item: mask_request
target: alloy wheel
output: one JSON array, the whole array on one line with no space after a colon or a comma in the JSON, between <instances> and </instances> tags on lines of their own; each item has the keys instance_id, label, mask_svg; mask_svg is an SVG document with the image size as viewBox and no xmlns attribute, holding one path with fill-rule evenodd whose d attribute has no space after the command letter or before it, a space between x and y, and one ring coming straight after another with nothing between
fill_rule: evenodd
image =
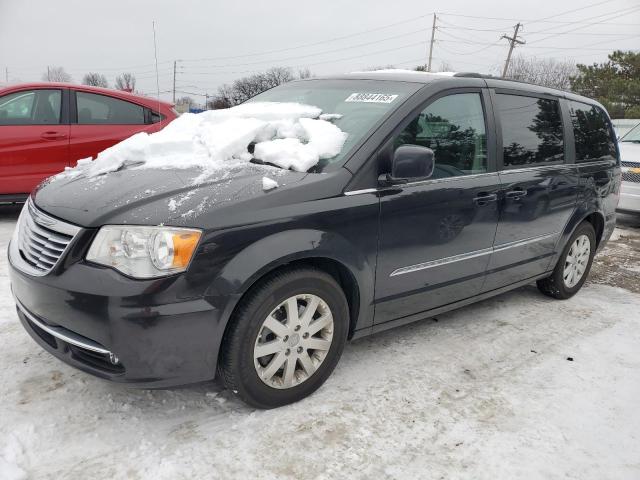
<instances>
[{"instance_id":1,"label":"alloy wheel","mask_svg":"<svg viewBox=\"0 0 640 480\"><path fill-rule=\"evenodd\" d=\"M300 384L312 376L324 361L332 344L334 323L331 310L323 299L313 294L298 294L287 299L278 305L263 322L254 346L254 365L259 378L266 384L273 388L286 389Z\"/></svg>"},{"instance_id":2,"label":"alloy wheel","mask_svg":"<svg viewBox=\"0 0 640 480\"><path fill-rule=\"evenodd\" d=\"M563 278L566 288L572 288L577 285L583 276L589 261L591 250L591 244L588 235L581 235L576 238L569 251L565 260L565 264L563 274Z\"/></svg>"}]
</instances>

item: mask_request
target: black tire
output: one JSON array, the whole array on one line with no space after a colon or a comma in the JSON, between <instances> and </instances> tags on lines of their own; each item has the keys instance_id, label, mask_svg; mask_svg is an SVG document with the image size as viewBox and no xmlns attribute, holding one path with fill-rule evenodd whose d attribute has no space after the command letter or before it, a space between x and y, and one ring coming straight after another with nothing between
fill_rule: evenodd
<instances>
[{"instance_id":1,"label":"black tire","mask_svg":"<svg viewBox=\"0 0 640 480\"><path fill-rule=\"evenodd\" d=\"M280 271L270 275L263 279L246 294L234 313L223 339L218 366L218 374L227 388L248 404L256 408L267 409L278 407L298 401L310 395L322 385L333 371L343 351L347 337L349 325L349 308L343 291L333 277L321 270L305 267ZM288 298L297 294L310 294L319 296L329 307L333 316L333 338L327 354L315 372L300 384L284 389L275 388L264 383L258 375L254 363L254 347L259 333L265 320L275 308Z\"/></svg>"},{"instance_id":2,"label":"black tire","mask_svg":"<svg viewBox=\"0 0 640 480\"><path fill-rule=\"evenodd\" d=\"M579 225L569 239L563 250L551 276L537 281L537 288L544 294L553 298L560 299L566 299L570 298L578 292L588 277L595 253L596 247L596 240L595 231L591 223L585 221ZM566 285L563 277L566 259L571 247L576 240L580 235L586 235L590 242L590 252L587 264L582 276L576 285L569 287Z\"/></svg>"}]
</instances>

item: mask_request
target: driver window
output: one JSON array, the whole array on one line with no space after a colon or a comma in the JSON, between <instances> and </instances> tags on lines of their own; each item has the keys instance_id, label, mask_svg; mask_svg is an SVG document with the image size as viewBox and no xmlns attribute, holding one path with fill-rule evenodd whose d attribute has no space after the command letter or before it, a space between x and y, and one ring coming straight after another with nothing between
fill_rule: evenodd
<instances>
[{"instance_id":1,"label":"driver window","mask_svg":"<svg viewBox=\"0 0 640 480\"><path fill-rule=\"evenodd\" d=\"M461 93L443 97L433 102L416 117L409 124L395 139L394 148L404 145L417 145L430 148L434 151L435 165L432 178L439 178L483 173L487 171L487 142L482 102L479 93Z\"/></svg>"},{"instance_id":2,"label":"driver window","mask_svg":"<svg viewBox=\"0 0 640 480\"><path fill-rule=\"evenodd\" d=\"M40 89L36 90L21 91L13 93L0 97L0 125L55 125L60 123L61 119L61 102L62 94L61 90L49 89Z\"/></svg>"}]
</instances>

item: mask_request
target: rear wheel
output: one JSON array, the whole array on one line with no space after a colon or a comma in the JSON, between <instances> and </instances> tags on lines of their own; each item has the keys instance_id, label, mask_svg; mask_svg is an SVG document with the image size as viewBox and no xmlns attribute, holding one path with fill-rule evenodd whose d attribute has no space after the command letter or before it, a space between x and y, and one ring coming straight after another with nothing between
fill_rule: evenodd
<instances>
[{"instance_id":1,"label":"rear wheel","mask_svg":"<svg viewBox=\"0 0 640 480\"><path fill-rule=\"evenodd\" d=\"M322 385L333 370L343 350L348 332L349 316L348 305L342 290L331 276L320 270L309 268L301 268L281 272L267 278L250 291L242 301L223 340L219 372L226 386L248 404L260 408L273 408L297 401L309 395Z\"/></svg>"},{"instance_id":2,"label":"rear wheel","mask_svg":"<svg viewBox=\"0 0 640 480\"><path fill-rule=\"evenodd\" d=\"M564 249L551 276L537 282L538 289L546 295L559 299L568 299L578 292L586 280L591 267L596 248L595 231L592 225L588 222L583 222L577 227Z\"/></svg>"}]
</instances>

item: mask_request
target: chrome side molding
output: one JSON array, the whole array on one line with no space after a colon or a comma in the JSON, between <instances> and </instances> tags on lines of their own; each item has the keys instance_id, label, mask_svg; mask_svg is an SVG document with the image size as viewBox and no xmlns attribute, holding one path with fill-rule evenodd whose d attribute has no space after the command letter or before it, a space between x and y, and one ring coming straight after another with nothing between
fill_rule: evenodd
<instances>
[{"instance_id":1,"label":"chrome side molding","mask_svg":"<svg viewBox=\"0 0 640 480\"><path fill-rule=\"evenodd\" d=\"M504 251L509 249L526 245L557 237L562 233L556 231L555 233L545 234L517 241L505 243L489 248L474 251L467 253L452 256L399 268L395 270L389 275L390 277L410 273L435 267L483 256L498 252Z\"/></svg>"}]
</instances>

